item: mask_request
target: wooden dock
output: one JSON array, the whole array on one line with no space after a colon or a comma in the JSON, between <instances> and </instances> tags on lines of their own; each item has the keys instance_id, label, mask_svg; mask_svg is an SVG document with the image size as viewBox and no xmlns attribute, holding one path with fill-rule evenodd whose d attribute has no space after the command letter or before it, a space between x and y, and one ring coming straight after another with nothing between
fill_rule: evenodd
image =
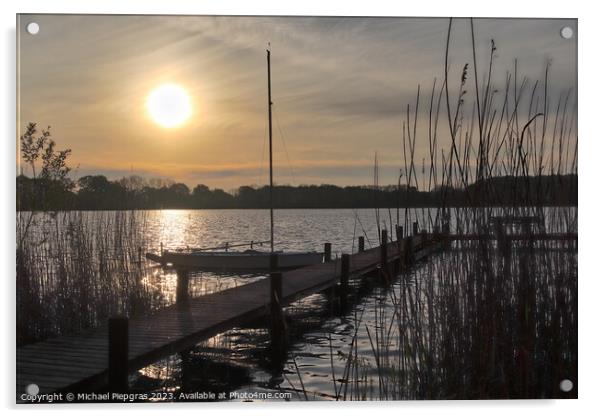
<instances>
[{"instance_id":1,"label":"wooden dock","mask_svg":"<svg viewBox=\"0 0 602 418\"><path fill-rule=\"evenodd\" d=\"M273 284L269 278L220 292L186 300L142 317L128 319L126 327L127 337L126 360L122 363L129 374L166 356L188 349L203 340L256 319L273 313ZM40 393L72 392L85 392L105 387L109 379L109 327L106 326L73 336L63 336L18 348L16 354L17 395L24 393L27 385L34 383L40 388ZM339 259L277 274L281 291L281 307L303 297L337 285L342 279L347 280L349 275L357 276L379 268L384 264L390 268L390 263L411 259L415 260L424 257L441 246L441 240L423 232L418 235L343 257Z\"/></svg>"}]
</instances>

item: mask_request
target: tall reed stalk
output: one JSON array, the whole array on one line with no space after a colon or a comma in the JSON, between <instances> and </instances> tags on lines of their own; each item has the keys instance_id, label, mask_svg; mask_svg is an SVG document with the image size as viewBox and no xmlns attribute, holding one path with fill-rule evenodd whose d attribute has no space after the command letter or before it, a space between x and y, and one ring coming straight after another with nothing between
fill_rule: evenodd
<instances>
[{"instance_id":1,"label":"tall reed stalk","mask_svg":"<svg viewBox=\"0 0 602 418\"><path fill-rule=\"evenodd\" d=\"M17 213L17 344L24 344L63 334L101 325L111 315L144 312L161 303L160 296L145 285L143 278L146 272L144 260L140 260L140 249L145 247L145 213L136 211L98 212L61 212Z\"/></svg>"},{"instance_id":2,"label":"tall reed stalk","mask_svg":"<svg viewBox=\"0 0 602 418\"><path fill-rule=\"evenodd\" d=\"M358 357L355 337L349 351L350 357L345 373L341 399L362 399L371 392L379 399L460 399L576 397L577 387L569 394L560 391L559 384L565 378L577 384L577 241L542 241L534 238L526 241L505 241L487 239L454 243L451 249L404 274L388 293L393 314L382 305L374 308L375 329L365 328L371 344L372 357ZM519 75L519 61L506 74L503 85L497 87L495 62L497 47L492 39L484 73L479 74L474 25L471 20L472 62L463 65L455 89L449 64L449 48L453 22L449 20L443 81L434 81L426 107L428 128L419 128L418 115L425 111L420 106L420 85L413 105L406 105L402 125L402 162L406 188L419 186L416 166L418 137L428 139L426 162L429 188L439 187L443 205L434 212L414 209L406 194L401 200L405 203L405 231L415 219L424 228L438 231L448 221L457 234L528 234L542 232L577 233L577 209L570 207L545 207L544 196L576 195L576 182L566 181L567 175L577 175L577 137L575 131L576 101L570 88L561 91L557 97L550 97L550 64L546 66L543 80L533 81ZM446 197L458 188L471 190L467 207L446 207ZM552 191L543 178L551 175L558 179L558 188ZM375 383L360 377L370 367ZM499 188L499 178L511 181L509 187Z\"/></svg>"}]
</instances>

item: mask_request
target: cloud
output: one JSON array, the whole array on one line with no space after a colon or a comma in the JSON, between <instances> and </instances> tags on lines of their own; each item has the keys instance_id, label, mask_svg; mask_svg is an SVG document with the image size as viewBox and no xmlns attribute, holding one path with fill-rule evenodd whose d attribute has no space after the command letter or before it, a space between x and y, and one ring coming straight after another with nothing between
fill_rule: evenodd
<instances>
[{"instance_id":1,"label":"cloud","mask_svg":"<svg viewBox=\"0 0 602 418\"><path fill-rule=\"evenodd\" d=\"M345 184L371 178L366 166L356 162L369 160L377 150L384 164L393 167L402 165L401 131L408 104L413 115L417 86L422 87L418 120L417 159L426 156L429 101L434 78L441 87L448 20L439 18L316 18L258 17L35 15L21 21L37 20L43 28L38 36L27 36L20 27L20 116L23 126L29 119L53 127L60 148L72 147L74 163L108 173L134 167L189 182L210 179L215 186L232 187L246 183L249 176L259 175L257 166L265 166L266 110L266 46L271 42L276 155L278 163L290 160L295 169L297 182L319 181L319 177ZM552 62L548 90L555 99L570 87L576 88L576 42L562 39L558 34L560 26L577 24L572 20L532 19L478 19L474 20L480 84L488 64L491 39L497 44L493 81L502 90L508 72L512 75L516 58L519 73L528 78L529 90L542 75L548 60ZM152 87L165 81L182 83L192 94L195 113L189 124L170 133L155 127L144 112L144 99ZM450 55L450 93L455 97L463 65L470 62L466 101L472 100L474 87L469 19L454 19ZM450 139L442 115L439 130L441 147ZM385 174L396 182L396 168ZM288 150L284 153L282 135Z\"/></svg>"}]
</instances>

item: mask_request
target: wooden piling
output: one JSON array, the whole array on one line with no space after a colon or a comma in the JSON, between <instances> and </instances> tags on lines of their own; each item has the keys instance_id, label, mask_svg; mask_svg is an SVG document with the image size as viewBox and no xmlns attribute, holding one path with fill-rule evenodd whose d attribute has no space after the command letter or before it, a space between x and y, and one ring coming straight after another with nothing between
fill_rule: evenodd
<instances>
[{"instance_id":1,"label":"wooden piling","mask_svg":"<svg viewBox=\"0 0 602 418\"><path fill-rule=\"evenodd\" d=\"M191 359L191 350L184 350L179 352L180 360L180 373L181 391L192 392L194 391L193 385L194 373L193 365ZM199 358L194 360L199 361Z\"/></svg>"},{"instance_id":2,"label":"wooden piling","mask_svg":"<svg viewBox=\"0 0 602 418\"><path fill-rule=\"evenodd\" d=\"M271 337L273 346L278 352L284 343L285 333L285 329L284 318L282 310L282 272L272 272L270 275L270 305L271 327Z\"/></svg>"},{"instance_id":3,"label":"wooden piling","mask_svg":"<svg viewBox=\"0 0 602 418\"><path fill-rule=\"evenodd\" d=\"M270 275L270 306L274 312L276 308L279 312L281 310L282 290L282 272L271 272Z\"/></svg>"},{"instance_id":4,"label":"wooden piling","mask_svg":"<svg viewBox=\"0 0 602 418\"><path fill-rule=\"evenodd\" d=\"M388 259L387 249L388 237L388 233L386 229L381 230L381 247L380 245L381 253L381 264L383 268L386 268L387 263Z\"/></svg>"},{"instance_id":5,"label":"wooden piling","mask_svg":"<svg viewBox=\"0 0 602 418\"><path fill-rule=\"evenodd\" d=\"M364 236L359 236L358 239L358 252L363 252L365 249L365 245Z\"/></svg>"},{"instance_id":6,"label":"wooden piling","mask_svg":"<svg viewBox=\"0 0 602 418\"><path fill-rule=\"evenodd\" d=\"M442 230L443 248L447 250L451 248L450 231L450 227L449 220L447 219L443 222L442 226Z\"/></svg>"},{"instance_id":7,"label":"wooden piling","mask_svg":"<svg viewBox=\"0 0 602 418\"><path fill-rule=\"evenodd\" d=\"M412 264L414 260L413 247L413 237L411 236L407 236L404 240L404 266L408 266Z\"/></svg>"},{"instance_id":8,"label":"wooden piling","mask_svg":"<svg viewBox=\"0 0 602 418\"><path fill-rule=\"evenodd\" d=\"M403 226L396 225L396 235L397 241L401 241L403 237Z\"/></svg>"},{"instance_id":9,"label":"wooden piling","mask_svg":"<svg viewBox=\"0 0 602 418\"><path fill-rule=\"evenodd\" d=\"M377 278L381 285L383 285L388 286L390 282L390 278L389 271L388 267L384 266L383 267L379 267L375 270L375 274Z\"/></svg>"},{"instance_id":10,"label":"wooden piling","mask_svg":"<svg viewBox=\"0 0 602 418\"><path fill-rule=\"evenodd\" d=\"M331 243L324 243L324 262L328 262L332 260L331 251Z\"/></svg>"},{"instance_id":11,"label":"wooden piling","mask_svg":"<svg viewBox=\"0 0 602 418\"><path fill-rule=\"evenodd\" d=\"M189 277L188 270L184 269L177 269L176 273L177 275L176 301L176 303L187 303L189 295L188 289L189 291Z\"/></svg>"},{"instance_id":12,"label":"wooden piling","mask_svg":"<svg viewBox=\"0 0 602 418\"><path fill-rule=\"evenodd\" d=\"M419 222L415 221L413 223L413 229L412 234L413 236L417 236L418 234L418 223Z\"/></svg>"},{"instance_id":13,"label":"wooden piling","mask_svg":"<svg viewBox=\"0 0 602 418\"><path fill-rule=\"evenodd\" d=\"M108 379L109 389L111 392L124 393L128 391L128 353L129 349L128 338L128 317L113 317L109 319L109 335L108 366Z\"/></svg>"},{"instance_id":14,"label":"wooden piling","mask_svg":"<svg viewBox=\"0 0 602 418\"><path fill-rule=\"evenodd\" d=\"M397 247L399 254L399 259L397 260L396 267L396 271L399 272L401 268L402 249L403 247L402 243L403 237L403 227L398 225L396 225L396 229Z\"/></svg>"}]
</instances>

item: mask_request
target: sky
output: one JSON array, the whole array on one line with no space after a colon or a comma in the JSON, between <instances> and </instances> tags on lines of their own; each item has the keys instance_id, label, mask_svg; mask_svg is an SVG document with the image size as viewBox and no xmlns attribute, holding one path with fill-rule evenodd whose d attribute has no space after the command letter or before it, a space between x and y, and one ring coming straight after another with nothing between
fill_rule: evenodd
<instances>
[{"instance_id":1,"label":"sky","mask_svg":"<svg viewBox=\"0 0 602 418\"><path fill-rule=\"evenodd\" d=\"M74 15L20 15L18 31L18 121L21 132L30 120L42 127L49 126L59 149L72 148L70 159L74 177L101 173L112 179L135 174L148 178L169 178L192 187L199 184L230 190L242 185L263 185L268 181L266 47L271 48L275 183L281 184L322 184L353 185L372 184L375 152L378 156L380 184L396 184L403 161L401 137L407 105L414 106L419 84L422 97L418 114L416 162L427 156L428 98L434 79L443 80L448 18L356 18ZM519 73L531 83L543 78L546 62L550 62L550 96L577 88L577 24L575 20L499 19L474 19L477 60L481 71L487 66L492 38L496 43L494 82L502 89L507 71L513 71L516 58ZM167 83L181 85L190 96L192 111L190 118L177 128L166 128L155 123L146 108L146 100L153 89ZM459 80L464 63L473 63L469 19L454 19L452 25L449 68L451 80ZM38 35L29 35L24 28L33 20L41 26ZM571 39L562 39L560 29L570 25L576 35Z\"/></svg>"}]
</instances>

